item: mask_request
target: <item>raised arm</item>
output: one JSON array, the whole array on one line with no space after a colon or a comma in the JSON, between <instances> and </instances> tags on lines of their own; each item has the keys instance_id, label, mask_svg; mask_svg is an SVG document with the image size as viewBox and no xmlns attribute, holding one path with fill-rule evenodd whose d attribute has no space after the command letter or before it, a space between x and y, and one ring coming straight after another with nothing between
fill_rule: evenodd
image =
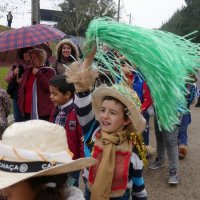
<instances>
[{"instance_id":1,"label":"raised arm","mask_svg":"<svg viewBox=\"0 0 200 200\"><path fill-rule=\"evenodd\" d=\"M81 64L77 62L73 63L69 68L66 69L67 82L74 83L76 91L75 99L74 101L75 105L75 109L78 120L81 126L83 131L84 141L84 151L86 156L90 156L90 153L92 145L92 136L98 126L98 122L95 119L95 117L93 111L92 112L91 96L90 92L93 87L97 74L97 72L93 71L91 67L96 51L96 47L94 47L91 52L92 53L89 53Z\"/></svg>"}]
</instances>

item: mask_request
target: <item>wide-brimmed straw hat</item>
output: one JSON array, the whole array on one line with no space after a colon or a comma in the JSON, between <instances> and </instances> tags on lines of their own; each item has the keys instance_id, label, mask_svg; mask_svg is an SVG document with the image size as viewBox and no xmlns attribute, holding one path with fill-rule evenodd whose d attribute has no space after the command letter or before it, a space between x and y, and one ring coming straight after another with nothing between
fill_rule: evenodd
<instances>
[{"instance_id":1,"label":"wide-brimmed straw hat","mask_svg":"<svg viewBox=\"0 0 200 200\"><path fill-rule=\"evenodd\" d=\"M80 170L84 168L95 164L96 160L92 158L81 158L76 160L72 160L72 154L68 148L66 136L66 132L64 128L60 126L46 121L40 120L29 120L31 121L15 123L8 127L5 131L0 142L0 189L2 189L17 183L24 180L34 177L43 176L48 176L61 174L70 172Z\"/></svg>"},{"instance_id":2,"label":"wide-brimmed straw hat","mask_svg":"<svg viewBox=\"0 0 200 200\"><path fill-rule=\"evenodd\" d=\"M96 119L99 120L99 116L103 100L106 96L110 96L115 98L119 100L120 102L126 106L127 110L128 117L129 117L132 123L133 124L128 125L127 129L131 132L141 133L144 130L146 122L141 113L141 103L138 96L137 96L136 92L132 91L134 90L128 87L128 86L116 84L111 87L107 87L109 86L103 84L98 88L96 88L92 94L92 104L93 110L95 114Z\"/></svg>"}]
</instances>

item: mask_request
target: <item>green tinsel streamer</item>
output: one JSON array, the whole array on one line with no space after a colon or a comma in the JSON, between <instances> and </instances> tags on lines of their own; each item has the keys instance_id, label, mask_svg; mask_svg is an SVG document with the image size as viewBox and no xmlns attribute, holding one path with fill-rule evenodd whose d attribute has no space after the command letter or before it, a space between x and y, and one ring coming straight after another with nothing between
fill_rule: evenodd
<instances>
[{"instance_id":1,"label":"green tinsel streamer","mask_svg":"<svg viewBox=\"0 0 200 200\"><path fill-rule=\"evenodd\" d=\"M98 45L96 57L101 60L107 67L114 79L122 74L119 66L115 62L115 66L109 59L105 59L105 55L100 50L98 46L101 42L109 44L111 48L117 49L121 53L126 56L127 59L136 65L138 69L144 77L150 89L158 118L158 122L161 127L166 130L172 130L174 125L179 123L179 119L177 114L177 110L187 110L186 106L185 93L186 95L185 83L188 78L188 73L195 73L195 68L199 67L199 55L198 57L199 44L195 44L183 37L178 36L171 33L158 30L154 30L123 24L115 21L109 18L101 18L91 21L86 34L86 41L84 55L86 55L90 52L94 42Z\"/></svg>"}]
</instances>

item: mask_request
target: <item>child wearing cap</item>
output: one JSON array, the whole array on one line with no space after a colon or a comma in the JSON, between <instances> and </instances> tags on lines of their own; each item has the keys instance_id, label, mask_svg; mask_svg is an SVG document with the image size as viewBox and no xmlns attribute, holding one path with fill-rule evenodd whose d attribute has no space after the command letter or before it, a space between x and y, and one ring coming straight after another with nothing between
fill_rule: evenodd
<instances>
[{"instance_id":1,"label":"child wearing cap","mask_svg":"<svg viewBox=\"0 0 200 200\"><path fill-rule=\"evenodd\" d=\"M66 186L66 179L69 172L81 170L85 167L89 167L97 162L91 158L82 158L75 160L73 160L69 149L64 128L58 125L42 120L31 120L25 122L15 123L8 127L3 134L2 139L0 142L0 175L1 179L0 184L0 198L8 200L39 200L43 199L48 200L76 200L74 199L82 200L84 199L83 194L78 188Z\"/></svg>"},{"instance_id":2,"label":"child wearing cap","mask_svg":"<svg viewBox=\"0 0 200 200\"><path fill-rule=\"evenodd\" d=\"M114 85L110 87L103 85L93 91L92 96L90 92L93 80L95 79L95 72L91 71L89 67L92 63L96 51L94 49L85 59L80 68L79 63L74 63L66 72L69 82L74 82L76 90L75 101L75 109L84 134L84 146L85 154L88 158L90 155L98 160L98 164L89 169L88 182L89 193L87 194L86 199L97 200L106 200L110 199L127 200L130 198L130 193L133 200L147 200L147 195L142 174L143 164L141 157L145 160L145 151L140 134L143 130L145 126L145 121L141 113L141 103L136 93L128 87L121 85Z\"/></svg>"},{"instance_id":3,"label":"child wearing cap","mask_svg":"<svg viewBox=\"0 0 200 200\"><path fill-rule=\"evenodd\" d=\"M55 107L52 112L50 118L50 122L61 125L65 128L69 147L70 150L73 154L73 159L77 159L83 157L84 157L83 143L82 136L82 132L81 127L77 119L74 107L73 99L75 90L74 85L73 83L68 83L66 80L66 76L64 75L59 75L54 77L49 81L49 83L50 97L52 102L54 103ZM70 174L71 180L69 184L73 184L73 185L78 187L78 186L80 171L78 171Z\"/></svg>"}]
</instances>

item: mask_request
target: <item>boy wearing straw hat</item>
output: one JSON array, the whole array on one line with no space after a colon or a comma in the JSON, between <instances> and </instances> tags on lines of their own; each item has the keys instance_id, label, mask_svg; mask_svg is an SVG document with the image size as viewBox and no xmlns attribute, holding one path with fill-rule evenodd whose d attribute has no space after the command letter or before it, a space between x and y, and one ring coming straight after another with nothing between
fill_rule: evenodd
<instances>
[{"instance_id":1,"label":"boy wearing straw hat","mask_svg":"<svg viewBox=\"0 0 200 200\"><path fill-rule=\"evenodd\" d=\"M110 199L127 200L130 198L130 191L133 200L146 200L147 196L142 175L143 163L139 157L145 158L145 152L141 137L138 133L141 133L144 129L145 125L145 121L141 113L141 103L136 93L128 87L121 85L114 85L110 87L103 85L96 89L94 91L91 96L90 92L92 84L95 78L95 73L89 69L94 58L95 50L86 57L80 68L79 63L74 63L71 68L67 69L66 73L69 82L74 82L76 90L75 101L75 109L84 134L84 146L85 154L88 158L92 150L92 157L97 159L98 161L97 165L89 169L88 182L88 186L90 191L87 199L96 200L106 200Z\"/></svg>"},{"instance_id":2,"label":"boy wearing straw hat","mask_svg":"<svg viewBox=\"0 0 200 200\"><path fill-rule=\"evenodd\" d=\"M49 200L66 200L68 199L73 200L77 199L82 200L84 199L82 192L78 188L72 187L67 187L66 184L67 173L83 169L85 167L89 167L97 162L92 158L81 158L73 161L68 147L65 129L58 125L42 120L29 120L31 121L15 123L10 126L6 129L0 142L0 192L0 199L2 195L4 199L11 200L38 200L42 199Z\"/></svg>"}]
</instances>

